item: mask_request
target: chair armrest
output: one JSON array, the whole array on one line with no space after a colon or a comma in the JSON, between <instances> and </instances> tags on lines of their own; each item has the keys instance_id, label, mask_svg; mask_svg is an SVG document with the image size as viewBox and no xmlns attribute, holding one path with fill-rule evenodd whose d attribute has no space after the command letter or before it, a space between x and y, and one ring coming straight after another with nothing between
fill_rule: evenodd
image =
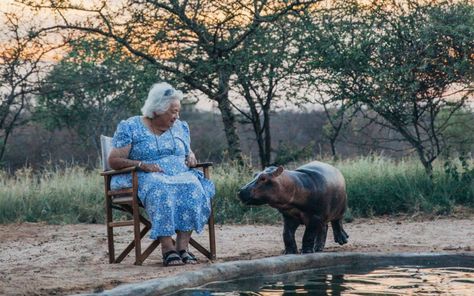
<instances>
[{"instance_id":1,"label":"chair armrest","mask_svg":"<svg viewBox=\"0 0 474 296\"><path fill-rule=\"evenodd\" d=\"M195 168L200 168L198 167L206 168L214 165L213 164L212 162L203 162L201 163L197 163L195 166Z\"/></svg>"},{"instance_id":2,"label":"chair armrest","mask_svg":"<svg viewBox=\"0 0 474 296\"><path fill-rule=\"evenodd\" d=\"M110 175L115 175L130 172L139 170L138 169L138 167L134 166L132 167L128 167L118 170L111 170L102 172L99 174L103 176ZM203 162L201 163L197 163L195 167L196 168L203 167L201 168L206 168L214 165L213 164L212 162Z\"/></svg>"},{"instance_id":3,"label":"chair armrest","mask_svg":"<svg viewBox=\"0 0 474 296\"><path fill-rule=\"evenodd\" d=\"M127 167L119 170L111 170L102 172L99 174L103 176L110 175L115 175L129 172L136 171L139 169L135 166L131 167Z\"/></svg>"}]
</instances>

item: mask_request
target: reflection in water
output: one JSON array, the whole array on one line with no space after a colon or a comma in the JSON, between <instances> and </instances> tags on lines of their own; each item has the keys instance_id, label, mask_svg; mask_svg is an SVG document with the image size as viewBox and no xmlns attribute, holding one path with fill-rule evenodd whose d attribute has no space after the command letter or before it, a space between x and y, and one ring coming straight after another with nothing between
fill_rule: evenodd
<instances>
[{"instance_id":1,"label":"reflection in water","mask_svg":"<svg viewBox=\"0 0 474 296\"><path fill-rule=\"evenodd\" d=\"M474 295L474 268L425 268L410 266L406 267L394 267L380 268L364 273L330 273L322 274L320 270L307 271L296 276L282 276L283 280L265 281L254 279L244 279L237 281L214 284L197 290L186 290L175 295L184 296L258 296L327 295L335 296L340 295L362 295L366 296L387 295Z\"/></svg>"}]
</instances>

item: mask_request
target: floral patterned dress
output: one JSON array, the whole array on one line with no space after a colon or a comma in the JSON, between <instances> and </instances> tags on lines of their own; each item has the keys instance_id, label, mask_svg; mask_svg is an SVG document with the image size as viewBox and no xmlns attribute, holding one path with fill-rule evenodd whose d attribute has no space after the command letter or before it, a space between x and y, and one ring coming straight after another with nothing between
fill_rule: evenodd
<instances>
[{"instance_id":1,"label":"floral patterned dress","mask_svg":"<svg viewBox=\"0 0 474 296\"><path fill-rule=\"evenodd\" d=\"M155 239L161 236L172 236L177 231L187 231L194 230L200 233L203 229L209 217L211 208L211 199L215 193L214 183L204 177L203 173L196 169L190 169L185 163L185 159L190 149L190 136L188 124L177 119L172 127L160 135L155 135L144 125L142 116L135 116L120 122L114 135L112 143L115 148L121 148L131 144L131 149L128 158L151 164L158 164L164 172L150 172L138 171L138 196L152 222L150 238ZM130 174L125 174L112 177L111 186L112 190L131 187L132 182Z\"/></svg>"}]
</instances>

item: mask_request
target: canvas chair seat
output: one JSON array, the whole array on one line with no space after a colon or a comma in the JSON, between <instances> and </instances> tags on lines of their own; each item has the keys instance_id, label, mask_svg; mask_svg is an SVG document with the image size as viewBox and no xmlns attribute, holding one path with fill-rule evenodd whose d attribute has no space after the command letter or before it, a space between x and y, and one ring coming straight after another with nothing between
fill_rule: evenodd
<instances>
[{"instance_id":1,"label":"canvas chair seat","mask_svg":"<svg viewBox=\"0 0 474 296\"><path fill-rule=\"evenodd\" d=\"M154 251L159 244L159 240L154 240L142 253L141 249L141 241L151 228L151 223L147 217L140 210L143 206L138 197L138 179L136 167L130 167L118 170L112 170L108 162L108 158L112 148L112 138L107 136L101 135L101 148L102 170L101 174L104 178L106 205L106 220L109 256L109 263L119 263L135 248L135 265L141 265L146 258ZM209 248L204 247L193 238L190 239L190 245L212 261L216 258L215 234L213 210L211 205L211 213L208 221L209 243ZM133 226L133 231L134 235L133 239L117 258L115 256L114 227ZM132 174L132 187L118 190L111 190L110 186L112 175L127 173ZM113 209L122 211L130 215L131 219L123 221L113 221ZM213 164L208 162L206 163L199 163L196 167L202 169L205 177L209 179L209 169Z\"/></svg>"},{"instance_id":2,"label":"canvas chair seat","mask_svg":"<svg viewBox=\"0 0 474 296\"><path fill-rule=\"evenodd\" d=\"M116 204L129 204L133 201L133 197L131 196L113 196L112 198L112 202ZM140 201L139 200L139 204L142 208L143 207Z\"/></svg>"}]
</instances>

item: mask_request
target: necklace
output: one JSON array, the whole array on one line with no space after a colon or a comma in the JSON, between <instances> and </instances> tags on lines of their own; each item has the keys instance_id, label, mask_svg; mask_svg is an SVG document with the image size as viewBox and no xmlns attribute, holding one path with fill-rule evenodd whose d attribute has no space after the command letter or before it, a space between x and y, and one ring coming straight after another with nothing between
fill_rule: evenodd
<instances>
[{"instance_id":1,"label":"necklace","mask_svg":"<svg viewBox=\"0 0 474 296\"><path fill-rule=\"evenodd\" d=\"M153 126L151 122L150 121L150 125L152 128L154 137L157 151L159 151L159 147L158 143L157 134L155 131Z\"/></svg>"},{"instance_id":2,"label":"necklace","mask_svg":"<svg viewBox=\"0 0 474 296\"><path fill-rule=\"evenodd\" d=\"M157 135L159 132L159 136L160 135L165 132L167 131L162 129L155 130L155 127L154 127L152 122L150 118L150 126L154 134Z\"/></svg>"},{"instance_id":3,"label":"necklace","mask_svg":"<svg viewBox=\"0 0 474 296\"><path fill-rule=\"evenodd\" d=\"M155 142L157 151L159 151L158 136L157 132L156 132L151 120L150 118L150 126L154 135ZM173 154L175 154L176 150L176 145L173 133L171 128L168 129L170 132L173 143ZM163 134L167 131L165 130L157 130L162 133L159 134L161 135Z\"/></svg>"}]
</instances>

